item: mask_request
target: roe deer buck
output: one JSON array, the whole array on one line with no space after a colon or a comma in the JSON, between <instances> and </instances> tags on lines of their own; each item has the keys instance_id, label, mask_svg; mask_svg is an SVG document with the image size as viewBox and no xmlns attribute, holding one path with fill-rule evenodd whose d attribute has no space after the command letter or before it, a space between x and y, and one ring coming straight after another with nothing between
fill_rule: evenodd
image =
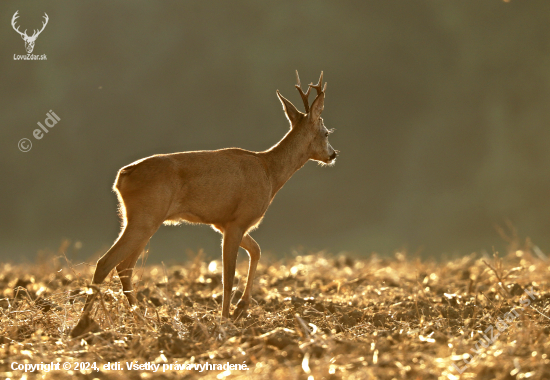
<instances>
[{"instance_id":1,"label":"roe deer buck","mask_svg":"<svg viewBox=\"0 0 550 380\"><path fill-rule=\"evenodd\" d=\"M155 155L142 159L122 168L118 173L113 189L118 196L123 224L122 232L111 248L97 262L92 284L100 284L115 266L130 306L137 305L131 282L134 265L151 237L163 223L169 224L183 222L210 224L223 235L222 253L223 263L223 296L222 317L229 318L230 298L234 280L237 254L239 246L245 249L249 256L249 268L245 290L235 309L233 317L238 319L246 311L250 302L252 285L260 254L260 247L249 234L259 224L275 195L292 175L310 159L327 164L334 163L337 153L328 142L329 130L325 127L321 116L324 106L326 84L322 87L323 76L322 72L317 85L310 84L306 93L302 91L297 71L298 90L303 101L306 113L301 112L277 91L278 96L291 127L282 140L265 152L254 152L236 148ZM92 322L89 316L95 293L88 294L80 320L70 335L78 336L87 331ZM318 92L310 108L307 100L312 87Z\"/></svg>"}]
</instances>

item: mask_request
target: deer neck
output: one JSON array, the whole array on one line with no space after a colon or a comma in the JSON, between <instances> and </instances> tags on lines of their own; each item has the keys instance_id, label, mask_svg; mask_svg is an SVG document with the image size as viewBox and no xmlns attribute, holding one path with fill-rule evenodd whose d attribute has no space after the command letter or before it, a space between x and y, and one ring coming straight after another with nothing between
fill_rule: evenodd
<instances>
[{"instance_id":1,"label":"deer neck","mask_svg":"<svg viewBox=\"0 0 550 380\"><path fill-rule=\"evenodd\" d=\"M281 141L267 151L262 152L266 166L268 176L271 182L273 191L271 196L274 196L278 191L290 178L293 174L303 166L309 160L308 149L310 142L305 131L291 129Z\"/></svg>"}]
</instances>

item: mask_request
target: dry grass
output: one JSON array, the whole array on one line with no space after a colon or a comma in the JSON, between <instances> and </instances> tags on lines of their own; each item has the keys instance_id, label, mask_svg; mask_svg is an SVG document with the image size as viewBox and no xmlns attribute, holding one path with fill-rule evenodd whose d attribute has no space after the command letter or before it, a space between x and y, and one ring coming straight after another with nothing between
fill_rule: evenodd
<instances>
[{"instance_id":1,"label":"dry grass","mask_svg":"<svg viewBox=\"0 0 550 380\"><path fill-rule=\"evenodd\" d=\"M220 324L221 279L220 262L206 263L200 258L185 266L147 266L138 270L135 277L141 308L139 313L132 313L123 297L118 279L113 274L101 287L102 303L96 302L95 317L100 329L82 339L69 339L68 334L78 319L93 268L72 265L62 257L45 259L33 266L4 264L0 269L1 302L0 351L1 355L0 378L19 378L25 373L11 370L11 363L94 362L101 370L35 372L26 374L27 378L63 379L77 376L89 379L150 378L225 378L254 377L276 379L400 379L550 379L550 320L541 314L550 315L549 263L537 248L528 242L523 247L513 246L504 257L474 254L445 264L410 259L400 252L390 259L372 256L362 261L343 256L331 258L324 254L298 256L291 260L260 264L251 308L247 317L235 323ZM538 293L529 307L515 309L518 315L491 345L479 343L484 331L528 296L523 291L531 287ZM248 364L249 371L162 371L162 364L206 363ZM125 363L132 361L161 363L159 373L143 370L126 371ZM477 347L481 355L461 375L452 366L464 367L462 356ZM123 371L102 370L106 362L121 362ZM239 278L246 274L247 262L243 260L238 267Z\"/></svg>"}]
</instances>

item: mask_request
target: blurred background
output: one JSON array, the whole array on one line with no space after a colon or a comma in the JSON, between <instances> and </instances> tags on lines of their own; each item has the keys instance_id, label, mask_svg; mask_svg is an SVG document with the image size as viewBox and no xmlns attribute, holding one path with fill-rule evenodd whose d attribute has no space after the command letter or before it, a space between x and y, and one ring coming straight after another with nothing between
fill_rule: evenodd
<instances>
[{"instance_id":1,"label":"blurred background","mask_svg":"<svg viewBox=\"0 0 550 380\"><path fill-rule=\"evenodd\" d=\"M404 248L432 258L500 248L504 243L494 228L509 221L524 239L527 235L545 252L550 249L550 1L529 1L469 0L364 1L194 2L187 1L1 2L0 7L0 196L0 261L34 260L39 250L57 250L64 238L71 241L70 255L90 261L109 247L119 233L116 198L110 190L118 169L134 160L157 153L236 147L257 151L271 148L289 129L275 92L276 88L303 110L295 85L295 69L299 70L302 83L316 82L322 69L328 83L324 119L328 128L336 128L330 143L342 153L334 167L324 168L312 162L296 173L276 197L260 228L252 234L264 251L281 258L295 250L346 251L358 256ZM151 240L149 262L178 262L202 248L212 258L220 256L220 236L208 227L186 226L161 228ZM36 42L33 54L47 54L47 61L17 61L12 56L26 53L23 41L9 23L18 9L20 30L39 29L45 11L51 20ZM52 109L62 120L40 140L33 139L32 132ZM20 138L30 138L33 150L23 154L17 147Z\"/></svg>"}]
</instances>

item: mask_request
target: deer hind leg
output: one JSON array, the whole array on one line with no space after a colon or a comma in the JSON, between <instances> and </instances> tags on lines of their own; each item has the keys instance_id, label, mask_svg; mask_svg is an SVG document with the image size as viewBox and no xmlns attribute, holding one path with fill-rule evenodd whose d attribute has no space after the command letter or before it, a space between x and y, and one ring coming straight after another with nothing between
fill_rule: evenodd
<instances>
[{"instance_id":1,"label":"deer hind leg","mask_svg":"<svg viewBox=\"0 0 550 380\"><path fill-rule=\"evenodd\" d=\"M94 284L100 284L116 266L123 263L126 259L130 259L135 255L135 261L145 247L149 240L162 223L154 224L146 224L136 225L129 221L121 236L109 250L98 260L92 282Z\"/></svg>"},{"instance_id":2,"label":"deer hind leg","mask_svg":"<svg viewBox=\"0 0 550 380\"><path fill-rule=\"evenodd\" d=\"M261 254L260 248L257 243L250 235L246 234L242 240L240 246L246 250L249 256L249 266L246 286L243 294L237 305L232 317L236 320L243 316L249 306L251 297L251 293L256 270Z\"/></svg>"},{"instance_id":3,"label":"deer hind leg","mask_svg":"<svg viewBox=\"0 0 550 380\"><path fill-rule=\"evenodd\" d=\"M229 318L229 311L231 296L235 274L238 249L241 243L243 237L243 233L241 229L237 227L223 228L223 246L222 250L223 272L222 280L223 284L222 318Z\"/></svg>"},{"instance_id":4,"label":"deer hind leg","mask_svg":"<svg viewBox=\"0 0 550 380\"><path fill-rule=\"evenodd\" d=\"M131 307L137 305L137 300L133 290L132 278L135 265L143 250L137 250L119 264L116 267L120 280L122 285L123 291Z\"/></svg>"},{"instance_id":5,"label":"deer hind leg","mask_svg":"<svg viewBox=\"0 0 550 380\"><path fill-rule=\"evenodd\" d=\"M143 224L133 223L129 220L127 225L121 235L109 250L98 260L92 282L95 285L100 284L107 276L113 268L123 261L135 257L136 261L139 255L145 247L150 238L160 226L161 223L155 224ZM79 322L70 334L74 337L78 336L85 332L87 328L92 322L89 316L96 293L88 294Z\"/></svg>"}]
</instances>

